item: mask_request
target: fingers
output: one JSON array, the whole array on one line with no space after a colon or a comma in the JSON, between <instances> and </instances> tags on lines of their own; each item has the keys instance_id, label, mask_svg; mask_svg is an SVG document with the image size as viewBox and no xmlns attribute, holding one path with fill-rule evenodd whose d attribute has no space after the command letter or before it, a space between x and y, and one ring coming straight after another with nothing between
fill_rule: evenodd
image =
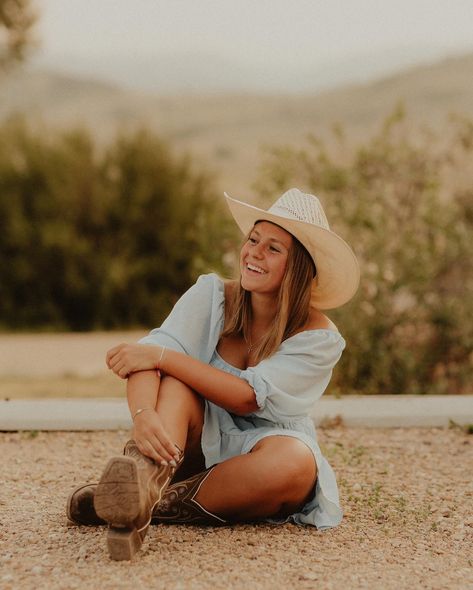
<instances>
[{"instance_id":1,"label":"fingers","mask_svg":"<svg viewBox=\"0 0 473 590\"><path fill-rule=\"evenodd\" d=\"M136 371L155 368L156 363L154 359L152 347L135 344L131 344L122 343L108 351L106 355L106 363L109 369L110 369L122 378L126 378L131 373Z\"/></svg>"},{"instance_id":2,"label":"fingers","mask_svg":"<svg viewBox=\"0 0 473 590\"><path fill-rule=\"evenodd\" d=\"M137 442L138 447L141 452L152 459L158 464L167 465L168 461L159 453L157 451L150 441L145 440L143 441Z\"/></svg>"},{"instance_id":3,"label":"fingers","mask_svg":"<svg viewBox=\"0 0 473 590\"><path fill-rule=\"evenodd\" d=\"M107 367L111 370L118 376L123 379L126 379L132 370L132 368L127 361L124 352L128 345L125 343L121 343L108 351L106 355L106 361Z\"/></svg>"},{"instance_id":4,"label":"fingers","mask_svg":"<svg viewBox=\"0 0 473 590\"><path fill-rule=\"evenodd\" d=\"M161 458L161 463L169 464L168 463L175 465L175 461L174 457L167 449L163 441L159 440L155 435L152 440L149 441L152 446L154 450Z\"/></svg>"},{"instance_id":5,"label":"fingers","mask_svg":"<svg viewBox=\"0 0 473 590\"><path fill-rule=\"evenodd\" d=\"M122 350L123 348L127 346L127 344L125 343L120 343L120 344L110 349L106 354L106 362L107 365L111 370L114 359Z\"/></svg>"},{"instance_id":6,"label":"fingers","mask_svg":"<svg viewBox=\"0 0 473 590\"><path fill-rule=\"evenodd\" d=\"M141 416L142 423L135 423L134 432L135 439L141 452L160 463L170 464L174 465L176 461L180 459L180 450L172 441L160 421L157 415L151 417L149 412L147 417L141 414L135 419L139 421Z\"/></svg>"},{"instance_id":7,"label":"fingers","mask_svg":"<svg viewBox=\"0 0 473 590\"><path fill-rule=\"evenodd\" d=\"M176 467L176 458L167 452L164 447L156 437L153 440L153 441L145 439L145 440L134 438L140 451L145 455L153 459L157 463L162 465L166 465L170 464Z\"/></svg>"},{"instance_id":8,"label":"fingers","mask_svg":"<svg viewBox=\"0 0 473 590\"><path fill-rule=\"evenodd\" d=\"M126 362L119 359L112 360L109 368L118 376L123 379L127 378L131 371L130 368Z\"/></svg>"},{"instance_id":9,"label":"fingers","mask_svg":"<svg viewBox=\"0 0 473 590\"><path fill-rule=\"evenodd\" d=\"M155 450L158 450L161 456L166 460L170 462L178 460L180 457L180 451L164 431L160 433L159 438L155 435L152 441L154 445Z\"/></svg>"}]
</instances>

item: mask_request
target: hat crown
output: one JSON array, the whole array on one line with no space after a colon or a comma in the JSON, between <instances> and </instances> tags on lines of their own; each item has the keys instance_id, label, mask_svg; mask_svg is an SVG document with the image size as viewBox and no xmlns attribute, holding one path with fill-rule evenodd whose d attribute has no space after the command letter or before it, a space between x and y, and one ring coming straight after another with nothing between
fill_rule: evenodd
<instances>
[{"instance_id":1,"label":"hat crown","mask_svg":"<svg viewBox=\"0 0 473 590\"><path fill-rule=\"evenodd\" d=\"M305 193L296 188L292 188L285 192L268 210L268 212L274 214L319 226L329 230L329 224L319 199L313 195Z\"/></svg>"}]
</instances>

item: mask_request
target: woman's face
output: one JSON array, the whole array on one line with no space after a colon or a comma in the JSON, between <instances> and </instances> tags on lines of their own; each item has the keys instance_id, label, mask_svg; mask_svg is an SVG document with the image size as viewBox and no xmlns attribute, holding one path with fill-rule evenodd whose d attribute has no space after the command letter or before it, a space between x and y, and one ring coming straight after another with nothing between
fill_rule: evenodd
<instances>
[{"instance_id":1,"label":"woman's face","mask_svg":"<svg viewBox=\"0 0 473 590\"><path fill-rule=\"evenodd\" d=\"M292 244L292 237L290 233L276 225L266 221L256 223L247 241L242 248L240 255L241 285L246 290L257 293L272 294L278 293L285 272L289 251Z\"/></svg>"}]
</instances>

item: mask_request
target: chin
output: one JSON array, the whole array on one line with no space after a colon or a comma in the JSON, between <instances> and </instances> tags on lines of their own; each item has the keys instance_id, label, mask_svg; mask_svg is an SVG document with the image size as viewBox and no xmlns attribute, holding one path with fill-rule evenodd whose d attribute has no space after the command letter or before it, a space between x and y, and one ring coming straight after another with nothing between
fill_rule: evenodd
<instances>
[{"instance_id":1,"label":"chin","mask_svg":"<svg viewBox=\"0 0 473 590\"><path fill-rule=\"evenodd\" d=\"M245 290L248 291L252 291L254 287L254 285L253 285L243 277L242 276L240 283L241 287Z\"/></svg>"}]
</instances>

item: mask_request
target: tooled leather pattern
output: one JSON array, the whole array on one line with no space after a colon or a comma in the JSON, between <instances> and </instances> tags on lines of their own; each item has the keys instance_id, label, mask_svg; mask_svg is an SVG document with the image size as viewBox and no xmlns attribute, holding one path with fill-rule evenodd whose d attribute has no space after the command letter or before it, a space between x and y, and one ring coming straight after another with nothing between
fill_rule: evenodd
<instances>
[{"instance_id":1,"label":"tooled leather pattern","mask_svg":"<svg viewBox=\"0 0 473 590\"><path fill-rule=\"evenodd\" d=\"M152 522L156 523L163 522L198 524L224 524L223 520L216 517L204 510L197 502L194 498L197 493L201 483L208 475L210 470L207 470L188 479L170 486L163 495L163 499L153 512Z\"/></svg>"}]
</instances>

